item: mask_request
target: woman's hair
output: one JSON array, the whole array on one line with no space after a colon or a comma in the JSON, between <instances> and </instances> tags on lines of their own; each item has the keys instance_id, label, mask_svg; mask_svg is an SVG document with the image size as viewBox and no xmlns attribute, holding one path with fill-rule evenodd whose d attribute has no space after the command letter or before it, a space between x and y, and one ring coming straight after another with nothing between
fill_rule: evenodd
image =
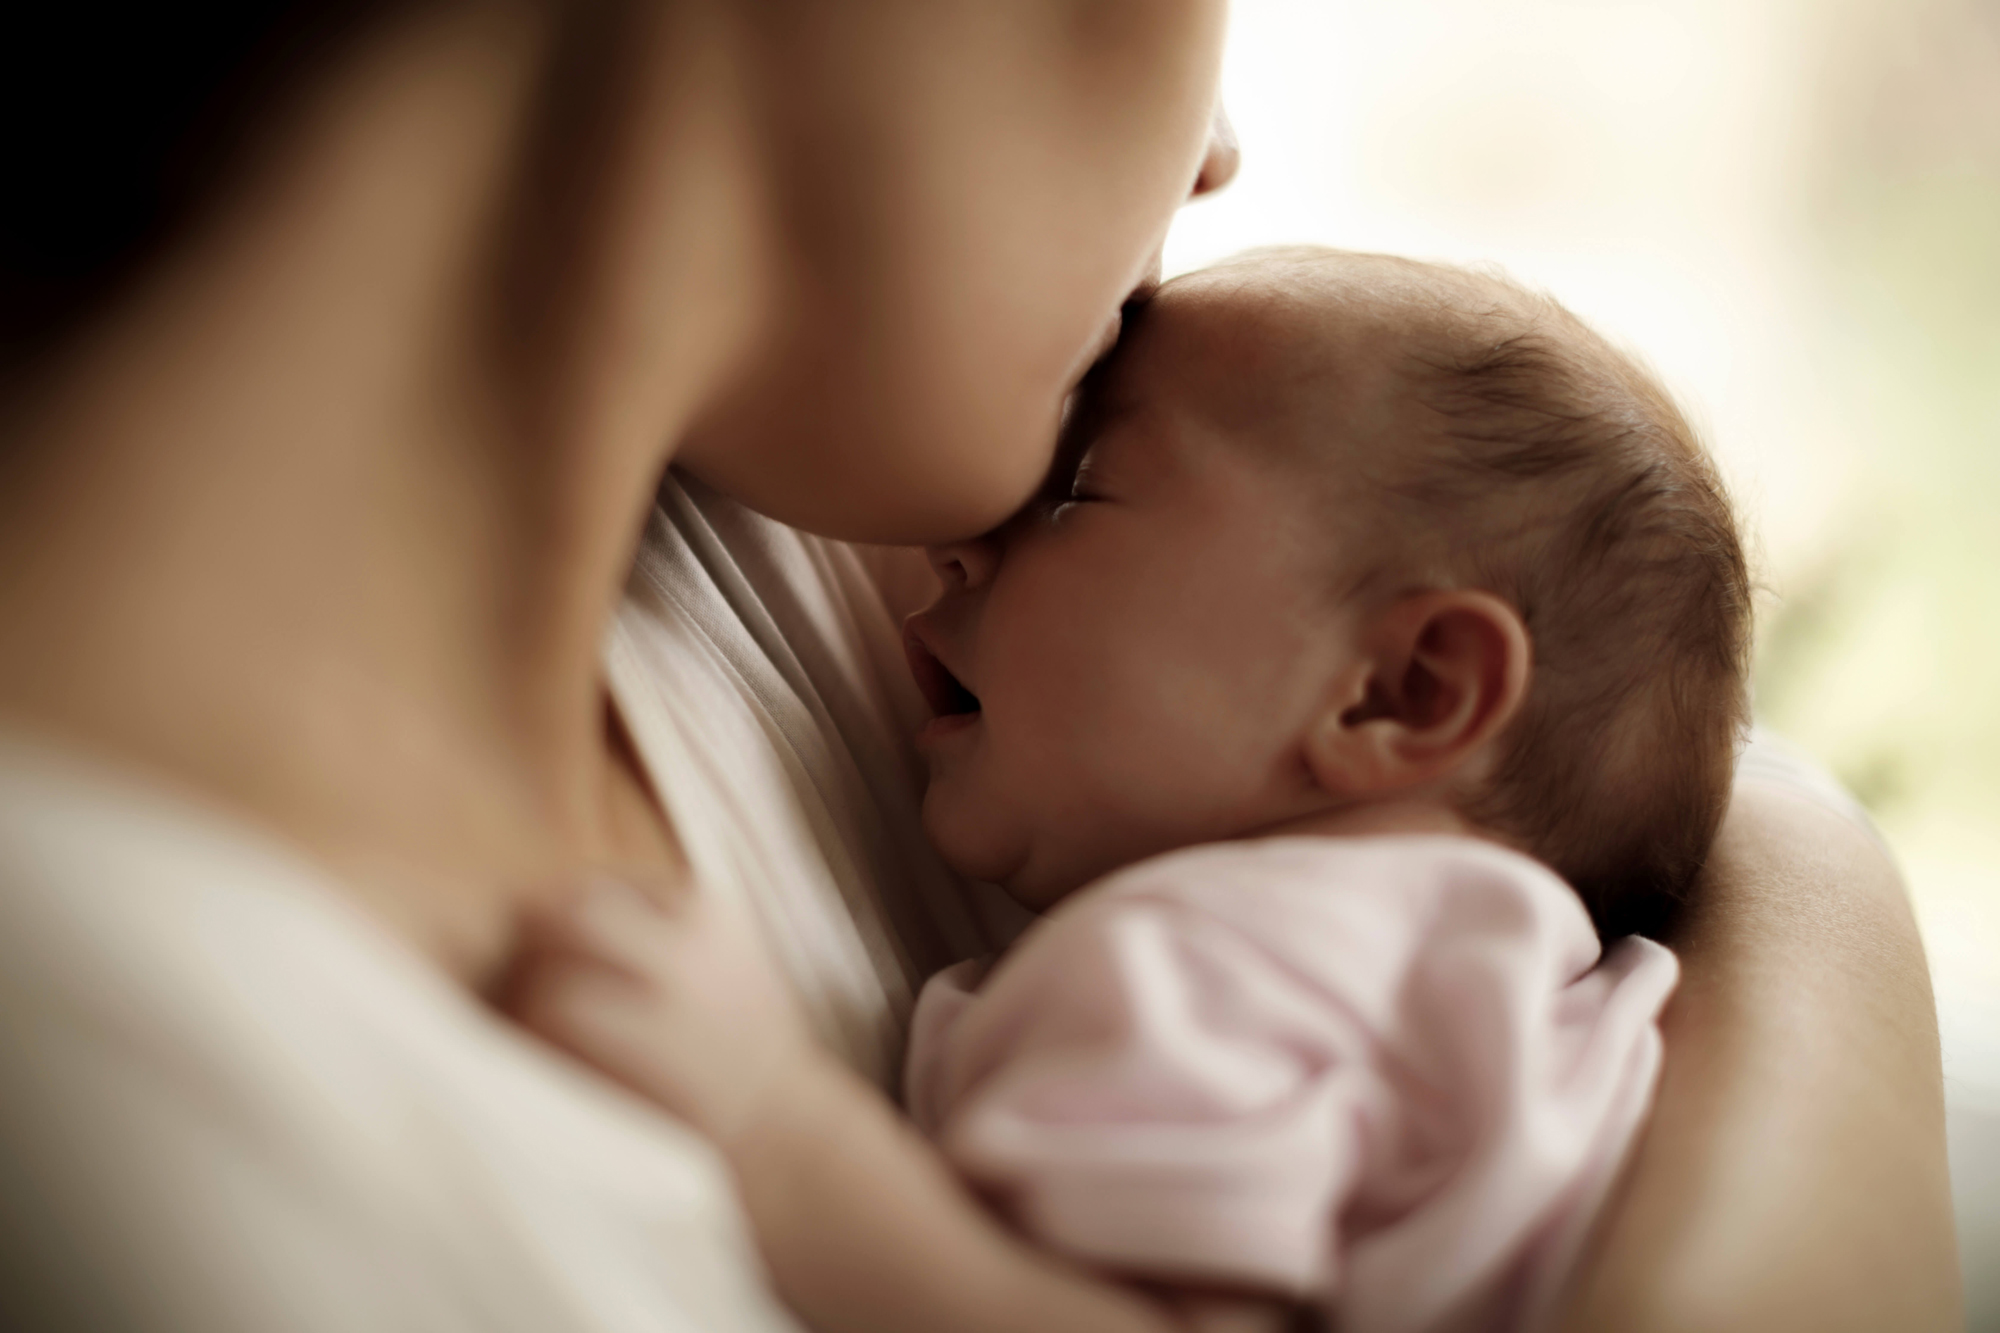
<instances>
[{"instance_id":1,"label":"woman's hair","mask_svg":"<svg viewBox=\"0 0 2000 1333\"><path fill-rule=\"evenodd\" d=\"M216 193L256 133L266 130L304 86L392 6L392 0L197 0L194 4L41 2L14 9L0 48L0 142L4 142L7 204L0 212L0 377L49 352L129 283L193 220Z\"/></svg>"}]
</instances>

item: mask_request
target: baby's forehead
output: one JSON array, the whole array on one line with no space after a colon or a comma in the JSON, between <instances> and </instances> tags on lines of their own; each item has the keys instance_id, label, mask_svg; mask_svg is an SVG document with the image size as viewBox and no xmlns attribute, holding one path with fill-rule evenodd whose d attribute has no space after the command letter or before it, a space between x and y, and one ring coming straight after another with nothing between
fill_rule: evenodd
<instances>
[{"instance_id":1,"label":"baby's forehead","mask_svg":"<svg viewBox=\"0 0 2000 1333\"><path fill-rule=\"evenodd\" d=\"M1164 321L1227 326L1240 339L1260 340L1304 359L1345 352L1350 364L1368 368L1423 349L1426 344L1457 341L1469 320L1488 320L1519 312L1521 294L1503 281L1472 272L1388 256L1312 250L1272 252L1245 257L1179 277L1162 288L1155 300Z\"/></svg>"},{"instance_id":2,"label":"baby's forehead","mask_svg":"<svg viewBox=\"0 0 2000 1333\"><path fill-rule=\"evenodd\" d=\"M1161 289L1147 312L1145 335L1134 350L1138 357L1171 366L1179 383L1218 417L1237 423L1301 422L1323 437L1328 428L1357 443L1411 426L1413 375L1430 362L1450 357L1469 313L1496 307L1508 297L1504 289L1481 278L1388 258L1314 251L1256 256L1177 278Z\"/></svg>"}]
</instances>

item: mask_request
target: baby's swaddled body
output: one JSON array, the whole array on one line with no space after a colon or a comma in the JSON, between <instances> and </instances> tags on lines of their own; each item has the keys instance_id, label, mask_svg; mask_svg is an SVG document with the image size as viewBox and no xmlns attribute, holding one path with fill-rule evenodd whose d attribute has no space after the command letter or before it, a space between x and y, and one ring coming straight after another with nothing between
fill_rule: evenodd
<instances>
[{"instance_id":1,"label":"baby's swaddled body","mask_svg":"<svg viewBox=\"0 0 2000 1333\"><path fill-rule=\"evenodd\" d=\"M1343 1331L1532 1328L1556 1291L1648 1108L1662 1051L1655 1020L1678 975L1668 950L1633 936L1606 955L1574 891L1534 860L1470 837L1271 838L1174 852L1127 869L1068 899L991 969L968 963L933 978L919 1001L907 1073L908 1109L956 1167L1036 1242L1129 1278L1284 1296L1337 1310Z\"/></svg>"},{"instance_id":2,"label":"baby's swaddled body","mask_svg":"<svg viewBox=\"0 0 2000 1333\"><path fill-rule=\"evenodd\" d=\"M1262 255L1169 284L1084 392L1068 442L1075 480L993 537L933 550L945 592L908 625L911 664L937 715L918 740L930 763L925 827L951 865L1049 913L985 977L963 965L934 979L920 998L906 1080L909 1110L953 1165L1024 1235L1099 1271L1170 1288L1262 1294L1319 1307L1342 1331L1527 1329L1542 1322L1649 1107L1662 1049L1656 1021L1678 974L1672 954L1646 939L1689 893L1721 814L1744 710L1749 581L1726 498L1687 422L1649 375L1556 305L1492 278L1390 258L1301 250Z\"/></svg>"}]
</instances>

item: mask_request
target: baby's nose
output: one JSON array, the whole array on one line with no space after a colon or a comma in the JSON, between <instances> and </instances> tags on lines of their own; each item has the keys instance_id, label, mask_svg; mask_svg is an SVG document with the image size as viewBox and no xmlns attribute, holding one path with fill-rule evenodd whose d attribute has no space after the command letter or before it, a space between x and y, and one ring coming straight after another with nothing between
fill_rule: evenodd
<instances>
[{"instance_id":1,"label":"baby's nose","mask_svg":"<svg viewBox=\"0 0 2000 1333\"><path fill-rule=\"evenodd\" d=\"M1000 553L998 542L990 535L974 539L926 547L930 563L944 583L946 592L967 592L977 590L990 581L998 565Z\"/></svg>"}]
</instances>

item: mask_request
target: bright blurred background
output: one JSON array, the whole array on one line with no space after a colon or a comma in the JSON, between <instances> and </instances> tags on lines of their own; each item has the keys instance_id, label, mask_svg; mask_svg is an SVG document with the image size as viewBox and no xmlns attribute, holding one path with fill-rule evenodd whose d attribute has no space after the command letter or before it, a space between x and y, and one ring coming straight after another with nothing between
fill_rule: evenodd
<instances>
[{"instance_id":1,"label":"bright blurred background","mask_svg":"<svg viewBox=\"0 0 2000 1333\"><path fill-rule=\"evenodd\" d=\"M1558 298L1649 359L1703 424L1755 534L1765 584L1757 678L1759 718L1823 759L1869 806L1906 870L1930 955L1942 1023L1955 1183L1972 1330L2000 1330L2000 0L1236 0L1223 90L1246 154L1239 181L1221 197L1185 211L1168 245L1168 272L1195 267L1250 245L1302 240L1460 261L1491 261Z\"/></svg>"}]
</instances>

